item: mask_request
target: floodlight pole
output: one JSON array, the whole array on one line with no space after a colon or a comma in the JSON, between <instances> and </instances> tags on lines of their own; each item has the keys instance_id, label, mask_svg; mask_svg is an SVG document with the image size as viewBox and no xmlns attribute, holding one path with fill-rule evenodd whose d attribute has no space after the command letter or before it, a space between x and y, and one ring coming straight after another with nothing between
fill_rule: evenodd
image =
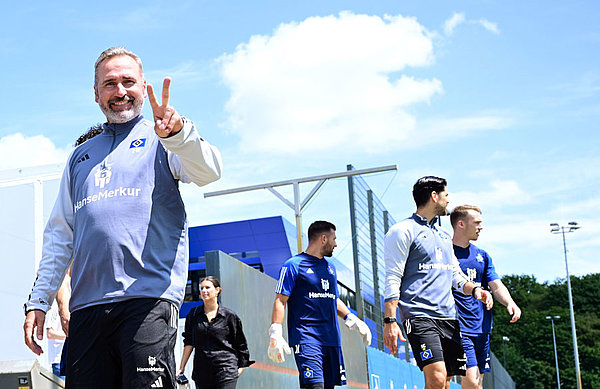
<instances>
[{"instance_id":1,"label":"floodlight pole","mask_svg":"<svg viewBox=\"0 0 600 389\"><path fill-rule=\"evenodd\" d=\"M551 320L552 328L553 341L555 358L556 369L557 383L557 389L561 389L560 381L559 368L557 352L556 338L555 334L554 319L560 319L560 316L556 315L558 316L546 316L546 319Z\"/></svg>"},{"instance_id":2,"label":"floodlight pole","mask_svg":"<svg viewBox=\"0 0 600 389\"><path fill-rule=\"evenodd\" d=\"M505 336L502 337L503 353L503 366L506 371L506 359L505 346L506 342L510 341L509 337Z\"/></svg>"},{"instance_id":3,"label":"floodlight pole","mask_svg":"<svg viewBox=\"0 0 600 389\"><path fill-rule=\"evenodd\" d=\"M581 228L577 222L569 222L567 226L559 226L558 223L551 223L551 233L556 234L562 234L562 235L567 281L569 306L572 332L575 365L577 389L582 389L581 375L578 350L576 331L575 318L574 313L572 291L567 259L567 253L565 233L569 233Z\"/></svg>"},{"instance_id":4,"label":"floodlight pole","mask_svg":"<svg viewBox=\"0 0 600 389\"><path fill-rule=\"evenodd\" d=\"M315 176L293 179L230 189L206 193L204 195L205 198L237 193L262 189L267 189L292 209L294 210L296 222L296 226L298 249L298 253L303 252L302 231L302 210L328 179L340 178L365 174L383 172L393 170L397 170L397 164L379 167L359 170L345 171L337 173ZM293 185L294 202L293 203L287 199L274 188L288 185ZM302 201L299 187L300 183L314 182L318 182Z\"/></svg>"}]
</instances>

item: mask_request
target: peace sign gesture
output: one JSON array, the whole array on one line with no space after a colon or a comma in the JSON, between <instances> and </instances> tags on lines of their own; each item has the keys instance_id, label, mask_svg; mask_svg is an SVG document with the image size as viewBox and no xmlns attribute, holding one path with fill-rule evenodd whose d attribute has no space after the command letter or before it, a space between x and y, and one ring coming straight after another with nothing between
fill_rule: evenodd
<instances>
[{"instance_id":1,"label":"peace sign gesture","mask_svg":"<svg viewBox=\"0 0 600 389\"><path fill-rule=\"evenodd\" d=\"M160 106L157 100L152 85L148 84L147 88L149 101L151 105L155 124L154 129L156 133L159 137L164 138L177 133L183 128L183 121L181 117L173 107L169 105L169 89L171 81L170 77L166 77L163 82L162 103Z\"/></svg>"}]
</instances>

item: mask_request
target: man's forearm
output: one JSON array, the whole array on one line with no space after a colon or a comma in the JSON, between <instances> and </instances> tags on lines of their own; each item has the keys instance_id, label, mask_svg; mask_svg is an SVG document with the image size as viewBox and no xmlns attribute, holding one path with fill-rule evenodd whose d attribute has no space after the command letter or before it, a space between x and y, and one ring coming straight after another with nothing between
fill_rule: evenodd
<instances>
[{"instance_id":1,"label":"man's forearm","mask_svg":"<svg viewBox=\"0 0 600 389\"><path fill-rule=\"evenodd\" d=\"M71 293L71 289L70 282L71 278L67 271L64 279L62 284L56 295L56 300L58 307L59 313L61 318L69 318L70 314L69 309L69 304Z\"/></svg>"},{"instance_id":2,"label":"man's forearm","mask_svg":"<svg viewBox=\"0 0 600 389\"><path fill-rule=\"evenodd\" d=\"M482 288L474 283L475 282L467 281L463 286L463 293L466 295L472 295L473 290L477 287L478 287Z\"/></svg>"},{"instance_id":3,"label":"man's forearm","mask_svg":"<svg viewBox=\"0 0 600 389\"><path fill-rule=\"evenodd\" d=\"M494 296L499 302L505 306L507 306L510 304L515 304L509 291L500 280L496 280L489 283L492 290Z\"/></svg>"},{"instance_id":4,"label":"man's forearm","mask_svg":"<svg viewBox=\"0 0 600 389\"><path fill-rule=\"evenodd\" d=\"M345 318L348 313L350 313L350 311L344 303L338 298L337 301L337 312L339 317L344 318Z\"/></svg>"},{"instance_id":5,"label":"man's forearm","mask_svg":"<svg viewBox=\"0 0 600 389\"><path fill-rule=\"evenodd\" d=\"M275 301L274 302L272 314L272 318L271 322L274 323L278 323L282 324L284 319L285 313L285 308L286 302L282 301L281 297L276 297Z\"/></svg>"},{"instance_id":6,"label":"man's forearm","mask_svg":"<svg viewBox=\"0 0 600 389\"><path fill-rule=\"evenodd\" d=\"M384 309L385 317L391 317L396 318L397 307L398 305L398 301L397 299L395 300L390 300L385 302L384 305Z\"/></svg>"}]
</instances>

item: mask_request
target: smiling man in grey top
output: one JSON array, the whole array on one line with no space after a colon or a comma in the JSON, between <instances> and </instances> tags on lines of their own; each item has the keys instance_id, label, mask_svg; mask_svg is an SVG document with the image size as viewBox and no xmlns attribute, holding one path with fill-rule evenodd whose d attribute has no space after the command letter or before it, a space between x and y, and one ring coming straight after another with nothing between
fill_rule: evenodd
<instances>
[{"instance_id":1,"label":"smiling man in grey top","mask_svg":"<svg viewBox=\"0 0 600 389\"><path fill-rule=\"evenodd\" d=\"M179 114L169 103L170 78L164 80L161 103L157 101L152 85L146 85L140 57L119 46L102 52L95 64L94 96L107 120L99 134L80 145L71 153L64 171L57 199L45 230L42 258L31 294L25 305L26 317L24 326L25 344L38 355L43 351L33 338L41 339L45 313L51 304L72 261L68 362L66 388L134 388L147 387L174 388L175 367L173 351L177 329L178 309L183 299L187 277L188 257L187 218L178 187L180 181L203 186L220 178L222 169L219 151L199 136L193 123ZM152 105L153 121L143 119L141 112L146 95Z\"/></svg>"}]
</instances>

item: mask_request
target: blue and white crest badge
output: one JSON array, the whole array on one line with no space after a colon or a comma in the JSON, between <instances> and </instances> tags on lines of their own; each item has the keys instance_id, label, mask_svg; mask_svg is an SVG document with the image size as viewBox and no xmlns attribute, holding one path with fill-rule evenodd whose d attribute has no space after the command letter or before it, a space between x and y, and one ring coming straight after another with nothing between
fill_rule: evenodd
<instances>
[{"instance_id":1,"label":"blue and white crest badge","mask_svg":"<svg viewBox=\"0 0 600 389\"><path fill-rule=\"evenodd\" d=\"M482 253L478 253L476 257L477 261L481 263L482 261L483 263L483 258L481 254Z\"/></svg>"},{"instance_id":2,"label":"blue and white crest badge","mask_svg":"<svg viewBox=\"0 0 600 389\"><path fill-rule=\"evenodd\" d=\"M132 149L139 149L145 147L146 142L146 138L140 138L132 141L129 148Z\"/></svg>"},{"instance_id":3,"label":"blue and white crest badge","mask_svg":"<svg viewBox=\"0 0 600 389\"><path fill-rule=\"evenodd\" d=\"M420 352L421 360L424 361L425 361L433 357L432 353L430 349L426 349L426 350Z\"/></svg>"}]
</instances>

